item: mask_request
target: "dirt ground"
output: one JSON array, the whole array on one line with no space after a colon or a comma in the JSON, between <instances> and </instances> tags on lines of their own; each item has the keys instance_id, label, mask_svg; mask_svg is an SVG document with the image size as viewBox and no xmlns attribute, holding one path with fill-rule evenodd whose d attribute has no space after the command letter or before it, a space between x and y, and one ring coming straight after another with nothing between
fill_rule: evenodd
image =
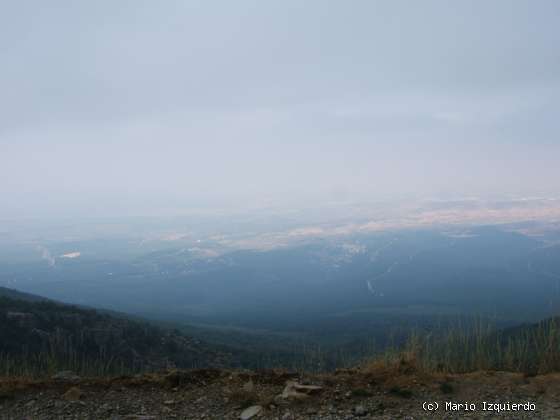
<instances>
[{"instance_id":1,"label":"dirt ground","mask_svg":"<svg viewBox=\"0 0 560 420\"><path fill-rule=\"evenodd\" d=\"M44 380L0 379L0 419L134 419L141 420L164 419L213 419L220 420L245 418L293 420L298 419L394 419L455 418L560 419L560 374L527 377L521 374L504 372L478 372L460 375L423 375L416 372L398 373L349 370L327 375L303 375L277 371L252 372L216 370L194 370L107 379ZM299 385L312 384L313 392L281 396L289 380Z\"/></svg>"}]
</instances>

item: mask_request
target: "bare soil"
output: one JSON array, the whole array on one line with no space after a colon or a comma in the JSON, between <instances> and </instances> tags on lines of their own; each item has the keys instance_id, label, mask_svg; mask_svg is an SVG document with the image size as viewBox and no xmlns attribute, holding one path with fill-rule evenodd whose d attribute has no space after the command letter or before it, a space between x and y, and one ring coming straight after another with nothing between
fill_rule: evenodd
<instances>
[{"instance_id":1,"label":"bare soil","mask_svg":"<svg viewBox=\"0 0 560 420\"><path fill-rule=\"evenodd\" d=\"M361 370L340 370L334 374L310 375L276 371L252 372L248 371L210 370L175 371L129 377L93 379L84 378L71 381L51 380L0 379L0 419L135 419L140 420L163 419L238 419L247 407L258 405L262 409L253 419L330 419L394 419L455 418L560 419L560 373L528 377L518 373L500 372L478 372L460 375L424 374L415 371ZM323 388L310 395L299 398L279 398L288 380L304 384L318 385ZM489 410L489 404L510 402L510 406L500 406L504 411ZM535 404L528 411L520 407L512 411L513 404ZM453 404L475 404L475 408L453 405L446 407L446 402ZM438 410L426 411L430 402L432 410L438 403Z\"/></svg>"}]
</instances>

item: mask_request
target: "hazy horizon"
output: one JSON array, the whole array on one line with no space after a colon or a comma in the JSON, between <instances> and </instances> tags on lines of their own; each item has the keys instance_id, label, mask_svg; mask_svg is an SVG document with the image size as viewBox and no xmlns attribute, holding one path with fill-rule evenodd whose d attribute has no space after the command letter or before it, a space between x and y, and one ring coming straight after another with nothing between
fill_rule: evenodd
<instances>
[{"instance_id":1,"label":"hazy horizon","mask_svg":"<svg viewBox=\"0 0 560 420\"><path fill-rule=\"evenodd\" d=\"M330 201L375 200L404 197L494 195L505 194L558 195L560 174L557 110L560 106L559 3L554 1L426 2L379 1L241 2L100 2L83 3L23 1L6 5L0 19L0 44L2 48L0 119L0 218L112 215L165 214L169 209L261 207L273 202L295 207Z\"/></svg>"}]
</instances>

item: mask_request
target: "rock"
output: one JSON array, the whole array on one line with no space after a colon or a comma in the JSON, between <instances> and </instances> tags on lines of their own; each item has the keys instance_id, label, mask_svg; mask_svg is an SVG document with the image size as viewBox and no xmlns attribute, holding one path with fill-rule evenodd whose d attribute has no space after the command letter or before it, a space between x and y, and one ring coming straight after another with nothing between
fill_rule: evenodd
<instances>
[{"instance_id":1,"label":"rock","mask_svg":"<svg viewBox=\"0 0 560 420\"><path fill-rule=\"evenodd\" d=\"M310 395L321 391L323 387L311 385L302 385L296 382L292 381L287 381L284 389L281 395L282 398L287 399L305 399Z\"/></svg>"},{"instance_id":2,"label":"rock","mask_svg":"<svg viewBox=\"0 0 560 420\"><path fill-rule=\"evenodd\" d=\"M287 400L304 400L310 397L306 394L295 391L287 391L289 392L284 392L280 395L278 396L282 399Z\"/></svg>"},{"instance_id":3,"label":"rock","mask_svg":"<svg viewBox=\"0 0 560 420\"><path fill-rule=\"evenodd\" d=\"M259 414L262 410L262 406L258 405L254 406L249 407L242 412L239 418L241 420L248 420L254 417Z\"/></svg>"},{"instance_id":4,"label":"rock","mask_svg":"<svg viewBox=\"0 0 560 420\"><path fill-rule=\"evenodd\" d=\"M52 376L52 379L59 381L74 382L79 381L80 377L73 372L71 371L61 371Z\"/></svg>"},{"instance_id":5,"label":"rock","mask_svg":"<svg viewBox=\"0 0 560 420\"><path fill-rule=\"evenodd\" d=\"M362 405L357 405L353 410L355 415L358 416L365 416L367 413L367 409Z\"/></svg>"},{"instance_id":6,"label":"rock","mask_svg":"<svg viewBox=\"0 0 560 420\"><path fill-rule=\"evenodd\" d=\"M321 386L311 385L301 385L296 382L295 382L293 386L298 392L302 392L311 395L311 394L315 394L319 392L323 389Z\"/></svg>"},{"instance_id":7,"label":"rock","mask_svg":"<svg viewBox=\"0 0 560 420\"><path fill-rule=\"evenodd\" d=\"M68 401L77 401L83 396L83 392L78 387L75 386L71 388L63 394L62 398Z\"/></svg>"}]
</instances>

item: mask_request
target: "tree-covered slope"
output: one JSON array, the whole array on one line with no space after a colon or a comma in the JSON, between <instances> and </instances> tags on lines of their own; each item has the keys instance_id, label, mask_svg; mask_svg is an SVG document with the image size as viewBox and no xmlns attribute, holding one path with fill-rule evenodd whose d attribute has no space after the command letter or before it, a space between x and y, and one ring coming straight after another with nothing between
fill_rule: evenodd
<instances>
[{"instance_id":1,"label":"tree-covered slope","mask_svg":"<svg viewBox=\"0 0 560 420\"><path fill-rule=\"evenodd\" d=\"M168 367L217 367L231 364L231 355L226 351L186 336L175 330L161 328L148 323L89 309L58 303L9 289L0 289L0 367L5 373L38 372L59 369L71 369L85 373L102 373L150 370Z\"/></svg>"}]
</instances>

